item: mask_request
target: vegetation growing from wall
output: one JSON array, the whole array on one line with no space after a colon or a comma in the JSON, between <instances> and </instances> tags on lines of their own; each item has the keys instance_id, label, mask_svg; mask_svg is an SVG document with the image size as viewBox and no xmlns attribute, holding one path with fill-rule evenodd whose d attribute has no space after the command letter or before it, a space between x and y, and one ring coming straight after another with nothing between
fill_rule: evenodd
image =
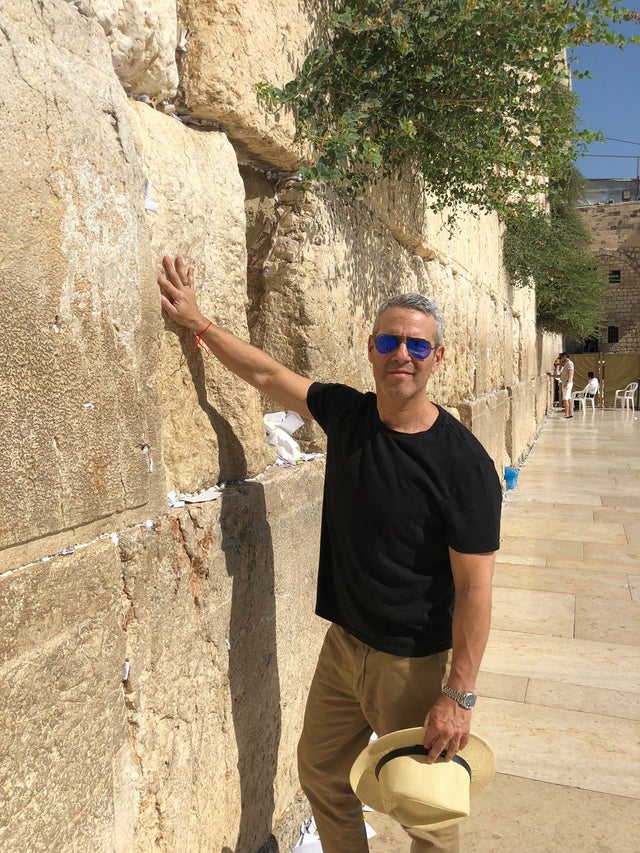
<instances>
[{"instance_id":1,"label":"vegetation growing from wall","mask_svg":"<svg viewBox=\"0 0 640 853\"><path fill-rule=\"evenodd\" d=\"M503 238L503 259L512 283L517 286L535 286L537 321L541 329L562 334L569 339L582 340L599 333L609 284L605 275L598 267L591 249L592 239L588 227L575 208L575 202L582 192L583 179L573 167L561 182L551 187L549 212L523 207L508 218Z\"/></svg>"},{"instance_id":2,"label":"vegetation growing from wall","mask_svg":"<svg viewBox=\"0 0 640 853\"><path fill-rule=\"evenodd\" d=\"M556 180L594 134L576 130L557 83L567 83L568 70L559 57L573 46L591 43L624 44L630 40L611 29L611 22L637 20L637 15L611 0L359 0L341 0L330 20L331 40L310 53L296 78L281 88L259 83L259 95L275 109L287 104L294 108L299 138L312 142L319 158L303 175L320 180L337 180L352 188L398 172L408 160L418 167L432 192L434 209L464 203L504 213L525 200L533 200L548 178Z\"/></svg>"}]
</instances>

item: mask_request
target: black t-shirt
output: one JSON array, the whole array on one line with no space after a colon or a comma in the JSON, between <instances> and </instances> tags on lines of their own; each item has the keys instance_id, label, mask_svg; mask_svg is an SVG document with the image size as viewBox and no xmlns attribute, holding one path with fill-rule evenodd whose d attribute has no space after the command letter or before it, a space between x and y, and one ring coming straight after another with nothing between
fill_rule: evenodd
<instances>
[{"instance_id":1,"label":"black t-shirt","mask_svg":"<svg viewBox=\"0 0 640 853\"><path fill-rule=\"evenodd\" d=\"M447 547L463 553L487 553L498 549L502 490L493 462L476 438L440 406L435 424L425 432L410 434L393 431L380 422L374 393L363 394L344 385L314 383L308 391L308 408L328 436L316 613L377 650L401 656L424 656L452 648L451 621L455 593Z\"/></svg>"}]
</instances>

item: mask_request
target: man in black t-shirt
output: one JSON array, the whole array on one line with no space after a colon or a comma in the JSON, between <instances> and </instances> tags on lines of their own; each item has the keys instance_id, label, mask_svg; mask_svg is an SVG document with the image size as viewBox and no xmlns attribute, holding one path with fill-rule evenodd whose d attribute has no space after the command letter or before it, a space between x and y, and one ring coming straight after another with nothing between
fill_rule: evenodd
<instances>
[{"instance_id":1,"label":"man in black t-shirt","mask_svg":"<svg viewBox=\"0 0 640 853\"><path fill-rule=\"evenodd\" d=\"M498 549L501 488L493 463L477 440L463 426L426 396L427 383L444 357L442 316L436 304L418 294L402 294L381 305L367 346L377 393L367 395L343 385L324 385L297 374L210 321L200 313L193 289L193 271L178 260L163 259L165 273L158 277L163 308L172 319L191 330L229 369L284 407L317 420L327 434L327 458L316 613L331 622L310 691L298 753L301 784L311 803L324 853L366 853L368 847L360 804L348 783L350 767L371 736L424 724L424 746L430 750L429 764L442 754L449 760L468 743L476 680L489 631L494 553ZM458 850L458 826L417 834L410 830L412 853Z\"/></svg>"}]
</instances>

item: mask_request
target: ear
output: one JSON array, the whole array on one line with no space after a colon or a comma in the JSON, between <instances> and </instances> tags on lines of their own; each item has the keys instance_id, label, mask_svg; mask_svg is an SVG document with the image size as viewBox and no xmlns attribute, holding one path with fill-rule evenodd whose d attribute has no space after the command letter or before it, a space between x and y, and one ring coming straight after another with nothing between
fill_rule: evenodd
<instances>
[{"instance_id":1,"label":"ear","mask_svg":"<svg viewBox=\"0 0 640 853\"><path fill-rule=\"evenodd\" d=\"M439 346L435 351L434 361L433 361L431 369L431 374L433 374L438 368L443 360L445 352L445 346Z\"/></svg>"},{"instance_id":2,"label":"ear","mask_svg":"<svg viewBox=\"0 0 640 853\"><path fill-rule=\"evenodd\" d=\"M368 359L371 363L373 361L374 343L374 339L373 335L369 335L368 342Z\"/></svg>"}]
</instances>

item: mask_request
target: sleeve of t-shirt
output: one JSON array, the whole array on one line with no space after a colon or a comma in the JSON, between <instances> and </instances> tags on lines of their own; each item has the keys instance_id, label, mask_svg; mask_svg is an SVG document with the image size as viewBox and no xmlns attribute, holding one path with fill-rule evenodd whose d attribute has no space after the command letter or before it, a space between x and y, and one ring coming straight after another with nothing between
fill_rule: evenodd
<instances>
[{"instance_id":1,"label":"sleeve of t-shirt","mask_svg":"<svg viewBox=\"0 0 640 853\"><path fill-rule=\"evenodd\" d=\"M490 457L473 453L464 466L452 480L448 497L443 506L443 513L447 530L447 541L451 548L462 553L488 553L498 550L500 542L500 522L502 503L502 488L494 465Z\"/></svg>"},{"instance_id":2,"label":"sleeve of t-shirt","mask_svg":"<svg viewBox=\"0 0 640 853\"><path fill-rule=\"evenodd\" d=\"M309 388L307 396L307 405L312 415L326 434L330 431L332 425L344 409L355 404L364 395L349 386L336 383L326 383L314 382Z\"/></svg>"}]
</instances>

